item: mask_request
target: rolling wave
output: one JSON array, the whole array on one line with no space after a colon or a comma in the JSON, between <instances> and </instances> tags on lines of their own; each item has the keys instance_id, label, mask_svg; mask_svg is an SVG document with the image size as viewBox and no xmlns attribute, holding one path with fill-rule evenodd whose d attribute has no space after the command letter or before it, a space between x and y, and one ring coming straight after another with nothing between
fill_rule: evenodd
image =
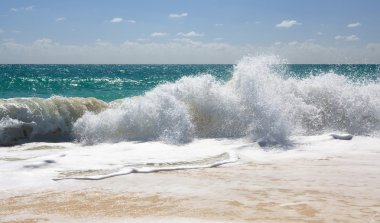
<instances>
[{"instance_id":1,"label":"rolling wave","mask_svg":"<svg viewBox=\"0 0 380 223\"><path fill-rule=\"evenodd\" d=\"M75 121L89 111L96 113L101 111L107 108L108 104L100 100L93 98L68 98L56 96L47 99L37 98L24 98L0 99L0 145L11 145L31 141L57 141L68 140L72 138L72 128Z\"/></svg>"}]
</instances>

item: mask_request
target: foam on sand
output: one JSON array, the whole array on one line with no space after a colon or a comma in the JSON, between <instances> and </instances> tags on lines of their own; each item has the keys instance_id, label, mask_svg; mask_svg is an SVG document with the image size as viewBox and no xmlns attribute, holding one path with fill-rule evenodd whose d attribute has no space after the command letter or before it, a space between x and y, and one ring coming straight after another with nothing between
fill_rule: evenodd
<instances>
[{"instance_id":1,"label":"foam on sand","mask_svg":"<svg viewBox=\"0 0 380 223\"><path fill-rule=\"evenodd\" d=\"M165 171L182 170L190 169L209 168L217 167L224 164L235 162L239 159L233 154L226 152L215 156L208 157L200 160L186 161L173 162L159 163L153 163L129 164L120 169L112 170L107 171L111 173L100 175L93 175L98 174L105 171L99 170L87 171L92 175L88 176L79 176L84 173L85 175L86 171L69 171L60 173L61 178L56 178L52 180L74 179L81 180L100 180L112 177L130 174L133 173L149 173Z\"/></svg>"},{"instance_id":2,"label":"foam on sand","mask_svg":"<svg viewBox=\"0 0 380 223\"><path fill-rule=\"evenodd\" d=\"M4 170L0 174L6 181L1 181L1 200L0 219L19 221L26 219L47 219L51 221L58 222L124 221L132 218L138 222L151 219L166 222L165 219L191 219L196 222L230 221L289 222L315 221L328 222L340 221L345 222L376 222L378 218L380 193L379 162L379 138L358 136L349 141L335 140L328 134L316 136L304 136L290 137L295 146L290 151L273 148L262 150L255 143L231 141L200 140L185 146L174 146L155 142L132 145L119 143L119 148L104 144L89 147L87 151L69 150L70 144L65 144L66 149L54 149L28 150L33 156L42 155L39 159L31 158L21 161L7 161L8 165L15 164L7 176ZM211 157L221 153L221 147L234 152L241 158L237 163L225 165L218 168L206 168L148 174L135 174L92 181L69 180L51 181L49 177L56 176L57 171L87 169L94 170L112 166L117 167L118 162L151 163L159 163L163 165L172 165L180 160L205 162L199 156L204 149L202 156ZM23 170L22 164L53 158L57 163L34 169L28 169L30 178ZM27 180L25 189L15 188L18 184L14 178ZM73 162L58 158L63 151ZM41 145L35 144L23 149L30 149ZM143 157L140 150L144 150L145 162L141 162ZM18 151L9 151L9 154L17 155ZM214 153L206 148L211 148L218 151ZM119 149L123 144L129 148ZM36 181L41 184L34 189ZM95 156L89 156L90 149ZM196 150L198 155L190 153ZM1 162L1 167L8 166ZM187 147L193 143L195 147ZM109 165L112 157L113 165Z\"/></svg>"}]
</instances>

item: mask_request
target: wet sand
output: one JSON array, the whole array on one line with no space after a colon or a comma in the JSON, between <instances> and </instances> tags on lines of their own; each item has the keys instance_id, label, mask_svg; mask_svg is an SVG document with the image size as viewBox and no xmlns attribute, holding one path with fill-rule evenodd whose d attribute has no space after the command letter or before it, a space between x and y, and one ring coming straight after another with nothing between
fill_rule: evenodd
<instances>
[{"instance_id":1,"label":"wet sand","mask_svg":"<svg viewBox=\"0 0 380 223\"><path fill-rule=\"evenodd\" d=\"M0 201L0 222L158 222L221 222L380 222L380 171L378 162L380 155L369 155L332 157L310 160L299 159L291 160L280 160L269 163L260 163L252 162L240 164L230 164L216 168L185 170L121 176L97 181L64 180L60 182L56 188L42 189L31 193L21 191L3 194Z\"/></svg>"}]
</instances>

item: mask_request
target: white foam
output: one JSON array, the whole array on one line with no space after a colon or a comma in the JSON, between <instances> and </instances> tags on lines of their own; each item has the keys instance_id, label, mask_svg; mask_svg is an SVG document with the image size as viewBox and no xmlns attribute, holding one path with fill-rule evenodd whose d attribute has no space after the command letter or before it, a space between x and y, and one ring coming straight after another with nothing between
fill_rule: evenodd
<instances>
[{"instance_id":1,"label":"white foam","mask_svg":"<svg viewBox=\"0 0 380 223\"><path fill-rule=\"evenodd\" d=\"M55 96L47 99L37 98L24 98L0 99L0 145L9 145L21 143L26 141L41 140L60 140L70 138L73 123L87 111L98 112L106 108L108 103L92 98L68 98L57 96Z\"/></svg>"},{"instance_id":2,"label":"white foam","mask_svg":"<svg viewBox=\"0 0 380 223\"><path fill-rule=\"evenodd\" d=\"M44 190L61 186L70 187L76 185L69 181L56 181L52 179L103 179L121 175L185 169L202 168L209 168L233 162L235 166L241 163L252 162L259 164L264 163L272 163L280 161L283 163L292 162L296 160L308 160L331 159L339 157L356 157L360 161L362 155L367 157L380 152L380 139L375 137L356 136L351 141L335 140L328 134L314 136L293 136L289 138L293 146L287 148L279 147L269 147L264 150L256 143L241 139L237 140L226 139L222 140L208 139L196 140L185 145L172 145L161 142L125 142L110 144L100 144L88 146L72 143L32 143L14 147L3 148L0 157L0 187L6 196L6 192Z\"/></svg>"},{"instance_id":3,"label":"white foam","mask_svg":"<svg viewBox=\"0 0 380 223\"><path fill-rule=\"evenodd\" d=\"M65 178L80 179L102 179L114 176L123 175L130 173L143 173L184 169L203 168L216 167L220 165L232 162L236 162L238 158L232 149L238 147L244 143L243 141L215 140L197 140L192 143L182 146L172 145L159 142L147 142L143 143L135 142L125 142L110 144L99 144L91 146L83 146L79 144L71 143L31 143L20 146L4 148L0 155L0 179L7 179L0 182L0 188L4 190L28 190L53 187L62 184L52 180Z\"/></svg>"},{"instance_id":4,"label":"white foam","mask_svg":"<svg viewBox=\"0 0 380 223\"><path fill-rule=\"evenodd\" d=\"M281 69L273 69L273 65L284 63L276 57L244 57L234 68L232 79L226 82L219 82L210 75L205 75L194 77L185 77L174 83L162 84L142 96L125 99L118 104L98 114L86 114L74 124L74 135L84 143L115 142L130 140L163 140L169 143L186 143L196 138L208 138L229 137L238 138L247 136L254 140L259 140L268 144L289 144L289 136L302 134L307 135L321 134L328 131L340 131L358 135L369 134L376 134L380 129L380 87L378 83L361 84L351 82L346 78L333 73L322 74L318 76L303 79L287 78L282 77Z\"/></svg>"},{"instance_id":5,"label":"white foam","mask_svg":"<svg viewBox=\"0 0 380 223\"><path fill-rule=\"evenodd\" d=\"M377 135L380 131L380 84L376 82L368 83L355 83L344 77L331 72L303 79L291 78L284 78L283 74L287 71L272 67L285 62L274 56L245 57L235 66L231 80L224 82L216 80L213 76L207 74L194 77L184 77L173 83L162 84L141 96L122 99L109 103L94 99L53 97L48 99L31 98L0 100L0 144L8 145L32 141L52 141L75 140L86 144L111 143L126 141L162 141L173 144L188 143L195 139L210 138L238 138L247 137L254 141L259 141L266 145L282 144L287 145L292 135L313 135L333 131L339 131L357 135Z\"/></svg>"}]
</instances>

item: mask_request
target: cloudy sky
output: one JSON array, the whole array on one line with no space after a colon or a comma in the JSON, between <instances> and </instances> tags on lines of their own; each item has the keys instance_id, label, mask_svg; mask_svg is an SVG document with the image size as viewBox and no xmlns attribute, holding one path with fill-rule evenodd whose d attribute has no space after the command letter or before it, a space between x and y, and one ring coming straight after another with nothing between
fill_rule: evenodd
<instances>
[{"instance_id":1,"label":"cloudy sky","mask_svg":"<svg viewBox=\"0 0 380 223\"><path fill-rule=\"evenodd\" d=\"M62 1L42 0L0 0L0 63L234 63L246 55L278 55L292 63L380 63L380 0L320 0L316 1L296 0L145 0L66 0Z\"/></svg>"}]
</instances>

